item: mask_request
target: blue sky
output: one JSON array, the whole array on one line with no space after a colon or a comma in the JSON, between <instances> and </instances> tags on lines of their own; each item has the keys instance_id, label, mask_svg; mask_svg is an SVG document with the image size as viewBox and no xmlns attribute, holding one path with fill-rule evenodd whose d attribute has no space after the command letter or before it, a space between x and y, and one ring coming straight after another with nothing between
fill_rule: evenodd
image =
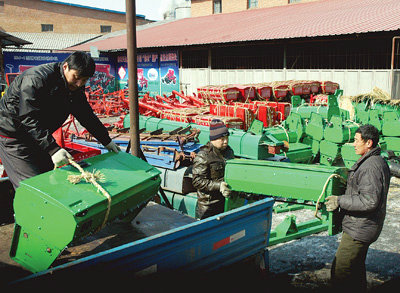
<instances>
[{"instance_id":1,"label":"blue sky","mask_svg":"<svg viewBox=\"0 0 400 293\"><path fill-rule=\"evenodd\" d=\"M167 0L136 0L136 13L144 15L147 19L156 20L162 20L162 12L165 6L169 1ZM61 2L75 4L83 5L85 6L101 8L119 11L125 11L125 0L58 0Z\"/></svg>"}]
</instances>

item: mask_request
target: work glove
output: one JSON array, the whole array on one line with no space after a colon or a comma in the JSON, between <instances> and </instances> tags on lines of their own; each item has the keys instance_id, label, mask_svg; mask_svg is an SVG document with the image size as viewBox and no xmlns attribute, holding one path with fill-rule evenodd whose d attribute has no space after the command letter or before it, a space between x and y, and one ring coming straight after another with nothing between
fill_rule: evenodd
<instances>
[{"instance_id":1,"label":"work glove","mask_svg":"<svg viewBox=\"0 0 400 293\"><path fill-rule=\"evenodd\" d=\"M338 196L328 196L325 200L326 211L331 212L335 210L339 207L338 198Z\"/></svg>"},{"instance_id":2,"label":"work glove","mask_svg":"<svg viewBox=\"0 0 400 293\"><path fill-rule=\"evenodd\" d=\"M120 148L120 147L112 141L110 143L105 146L105 147L109 152L113 152L117 153L122 150Z\"/></svg>"},{"instance_id":3,"label":"work glove","mask_svg":"<svg viewBox=\"0 0 400 293\"><path fill-rule=\"evenodd\" d=\"M69 161L69 159L73 159L73 158L65 149L61 148L51 156L52 161L56 168L57 167L67 164Z\"/></svg>"},{"instance_id":4,"label":"work glove","mask_svg":"<svg viewBox=\"0 0 400 293\"><path fill-rule=\"evenodd\" d=\"M222 181L220 185L220 191L224 197L229 197L230 193L231 195L232 190L229 188L227 183L223 181Z\"/></svg>"}]
</instances>

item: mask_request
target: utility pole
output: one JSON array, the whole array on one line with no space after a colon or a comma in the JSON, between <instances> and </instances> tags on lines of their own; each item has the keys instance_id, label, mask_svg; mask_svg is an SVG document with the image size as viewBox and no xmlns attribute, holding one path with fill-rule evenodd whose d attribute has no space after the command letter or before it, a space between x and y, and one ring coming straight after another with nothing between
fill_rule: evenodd
<instances>
[{"instance_id":1,"label":"utility pole","mask_svg":"<svg viewBox=\"0 0 400 293\"><path fill-rule=\"evenodd\" d=\"M127 55L128 69L129 103L130 125L130 132L131 154L135 156L139 157L140 146L139 127L139 119L138 96L137 71L137 64L136 41L136 13L135 0L126 0L126 14L127 36Z\"/></svg>"}]
</instances>

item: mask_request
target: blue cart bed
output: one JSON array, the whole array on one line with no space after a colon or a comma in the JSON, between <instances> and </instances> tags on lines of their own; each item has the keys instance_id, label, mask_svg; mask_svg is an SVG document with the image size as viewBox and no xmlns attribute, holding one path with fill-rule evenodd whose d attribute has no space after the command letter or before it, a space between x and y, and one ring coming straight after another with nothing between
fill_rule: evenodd
<instances>
[{"instance_id":1,"label":"blue cart bed","mask_svg":"<svg viewBox=\"0 0 400 293\"><path fill-rule=\"evenodd\" d=\"M97 234L82 239L82 243L68 249L57 259L52 268L26 277L16 281L13 286L29 287L44 282L48 284L61 283L67 284L69 280L89 280L107 278L111 280L116 276L128 276L133 279L150 274L201 272L214 271L238 262L252 256L258 255L268 268L268 252L267 247L271 226L273 199L265 199L207 219L197 221L192 218L153 202L148 204L131 223L112 223Z\"/></svg>"}]
</instances>

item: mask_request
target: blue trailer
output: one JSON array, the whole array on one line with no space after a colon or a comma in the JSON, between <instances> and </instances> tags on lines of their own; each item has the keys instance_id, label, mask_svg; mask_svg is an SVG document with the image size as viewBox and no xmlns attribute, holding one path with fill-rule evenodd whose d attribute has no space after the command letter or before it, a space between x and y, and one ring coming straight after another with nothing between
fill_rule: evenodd
<instances>
[{"instance_id":1,"label":"blue trailer","mask_svg":"<svg viewBox=\"0 0 400 293\"><path fill-rule=\"evenodd\" d=\"M173 273L204 272L215 271L256 255L260 262L261 267L268 269L268 253L267 249L272 218L273 199L266 199L202 220L196 220L186 215L151 201L135 218L131 223L112 222L97 234L89 236L81 246L68 248L66 253L62 254L50 269L36 273L12 282L11 287L27 287L57 284L71 285L70 280L92 280L90 276L97 280L104 278L111 280L113 276L125 276L137 280L148 274L155 275L166 273ZM118 226L128 230L123 236L116 234ZM121 240L127 243L112 247Z\"/></svg>"}]
</instances>

